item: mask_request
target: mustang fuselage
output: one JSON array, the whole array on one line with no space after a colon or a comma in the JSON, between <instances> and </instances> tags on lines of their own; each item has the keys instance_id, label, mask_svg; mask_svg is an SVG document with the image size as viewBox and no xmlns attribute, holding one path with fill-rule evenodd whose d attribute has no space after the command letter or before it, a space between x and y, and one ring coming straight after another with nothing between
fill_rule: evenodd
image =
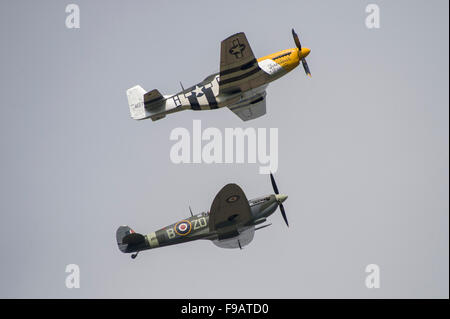
<instances>
[{"instance_id":1,"label":"mustang fuselage","mask_svg":"<svg viewBox=\"0 0 450 319\"><path fill-rule=\"evenodd\" d=\"M189 109L196 110L207 110L216 109L227 106L234 112L251 104L257 103L265 99L267 85L271 82L278 79L294 69L299 65L300 60L309 54L310 49L306 48L293 48L284 50L253 60L237 69L232 69L210 75L201 82L174 95L161 96L157 90L152 91L160 97L146 100L140 98L146 92L138 86L129 89L127 93L130 103L130 110L132 118L138 120L150 118L155 121L163 118L168 114ZM231 85L235 82L239 82L239 89L235 89L231 86L229 90L220 90L220 86Z\"/></svg>"}]
</instances>

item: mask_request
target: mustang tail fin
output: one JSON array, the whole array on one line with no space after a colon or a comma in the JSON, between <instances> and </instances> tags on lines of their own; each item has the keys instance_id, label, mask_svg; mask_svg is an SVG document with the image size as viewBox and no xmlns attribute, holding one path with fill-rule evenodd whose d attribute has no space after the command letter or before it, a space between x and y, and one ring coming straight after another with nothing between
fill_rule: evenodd
<instances>
[{"instance_id":1,"label":"mustang tail fin","mask_svg":"<svg viewBox=\"0 0 450 319\"><path fill-rule=\"evenodd\" d=\"M126 226L121 226L117 229L116 234L116 238L119 249L123 252L126 253L135 251L133 248L140 245L145 243L145 239L144 235L137 233L134 232L130 227Z\"/></svg>"},{"instance_id":2,"label":"mustang tail fin","mask_svg":"<svg viewBox=\"0 0 450 319\"><path fill-rule=\"evenodd\" d=\"M146 118L146 113L144 105L144 95L146 92L141 86L137 85L127 90L127 95L130 112L132 118L136 120L138 120Z\"/></svg>"},{"instance_id":3,"label":"mustang tail fin","mask_svg":"<svg viewBox=\"0 0 450 319\"><path fill-rule=\"evenodd\" d=\"M137 85L127 90L127 95L130 112L132 118L136 120L147 119L145 118L151 117L153 121L165 116L164 102L166 98L156 89L153 90L146 93L146 92L141 86ZM163 111L161 115L161 111Z\"/></svg>"}]
</instances>

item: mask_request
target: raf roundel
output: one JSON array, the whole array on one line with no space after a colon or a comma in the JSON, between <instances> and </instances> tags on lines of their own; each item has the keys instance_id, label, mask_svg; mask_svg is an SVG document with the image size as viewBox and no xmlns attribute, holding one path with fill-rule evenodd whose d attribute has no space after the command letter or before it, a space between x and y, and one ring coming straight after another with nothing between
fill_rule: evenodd
<instances>
[{"instance_id":1,"label":"raf roundel","mask_svg":"<svg viewBox=\"0 0 450 319\"><path fill-rule=\"evenodd\" d=\"M229 197L226 200L226 202L231 203L235 202L241 197L238 195L233 195Z\"/></svg>"},{"instance_id":2,"label":"raf roundel","mask_svg":"<svg viewBox=\"0 0 450 319\"><path fill-rule=\"evenodd\" d=\"M175 232L179 235L184 236L190 233L192 226L191 228L191 223L187 220L182 220L176 224L174 228Z\"/></svg>"}]
</instances>

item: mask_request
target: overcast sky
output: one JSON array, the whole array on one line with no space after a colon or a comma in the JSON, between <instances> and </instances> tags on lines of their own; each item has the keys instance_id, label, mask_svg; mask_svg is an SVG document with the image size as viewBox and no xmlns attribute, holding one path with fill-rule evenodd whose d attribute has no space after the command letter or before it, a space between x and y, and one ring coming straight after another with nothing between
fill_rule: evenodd
<instances>
[{"instance_id":1,"label":"overcast sky","mask_svg":"<svg viewBox=\"0 0 450 319\"><path fill-rule=\"evenodd\" d=\"M2 97L0 123L1 166L0 237L0 297L124 298L384 298L449 297L449 61L449 1L116 1L76 1L80 9L80 29L66 29L65 1L0 1L0 92ZM250 198L272 193L269 177L258 173L258 164L175 164L170 161L170 132L178 126L192 130L193 119L201 119L203 127L279 128L279 168L275 175L280 191L289 195L285 205L290 227L285 225L278 210L270 219L273 225L256 232L253 242L241 250L222 250L206 240L142 252L135 261L118 250L114 237L117 226L127 224L145 234L189 216L189 204L195 212L208 210L216 193L228 182L238 183ZM178 92L180 80L187 88L219 69L220 41L237 32L245 32L257 58L295 45L290 30L294 26L304 46L312 48L307 60L313 76L310 80L300 67L267 88L267 115L245 123L227 109L201 112L188 111L170 115L159 122L131 120L125 90L137 84L148 90L156 88L165 94ZM380 268L381 288L365 288L365 266L376 263ZM74 263L80 266L80 289L66 289L65 266ZM367 3L380 5L380 29L368 29L365 24Z\"/></svg>"}]
</instances>

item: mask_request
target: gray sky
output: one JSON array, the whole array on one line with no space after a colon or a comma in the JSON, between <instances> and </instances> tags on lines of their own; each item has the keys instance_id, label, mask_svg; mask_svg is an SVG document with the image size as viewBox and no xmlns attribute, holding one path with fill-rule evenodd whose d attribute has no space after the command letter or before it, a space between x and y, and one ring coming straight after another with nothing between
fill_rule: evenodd
<instances>
[{"instance_id":1,"label":"gray sky","mask_svg":"<svg viewBox=\"0 0 450 319\"><path fill-rule=\"evenodd\" d=\"M448 1L372 1L380 6L381 29L367 29L365 23L367 1L76 1L81 10L81 29L66 29L65 1L2 1L0 5L1 157L0 246L2 253L0 273L0 297L76 298L80 297L205 298L384 298L449 297L449 138L449 84ZM178 127L192 128L192 119L201 119L203 127L279 127L279 167L276 177L280 190L290 196L285 205L291 227L287 229L278 211L271 218L272 226L256 233L254 241L242 251L221 249L206 240L144 252L134 261L119 251L115 242L115 229L124 223L145 234L188 216L188 204L196 211L208 210L218 189L231 181L240 184L249 198L272 192L269 177L258 174L258 164L173 164L169 158L171 129ZM167 94L178 91L180 79L186 88L219 69L220 41L236 32L244 31L257 57L295 46L290 31L294 26L304 45L312 49L308 61L313 77L309 80L300 67L267 88L267 116L245 123L227 109L208 112L182 112L157 122L131 120L124 91L135 84ZM65 265L73 263L81 266L81 289L65 288ZM381 289L365 288L365 266L374 263L381 268Z\"/></svg>"}]
</instances>

